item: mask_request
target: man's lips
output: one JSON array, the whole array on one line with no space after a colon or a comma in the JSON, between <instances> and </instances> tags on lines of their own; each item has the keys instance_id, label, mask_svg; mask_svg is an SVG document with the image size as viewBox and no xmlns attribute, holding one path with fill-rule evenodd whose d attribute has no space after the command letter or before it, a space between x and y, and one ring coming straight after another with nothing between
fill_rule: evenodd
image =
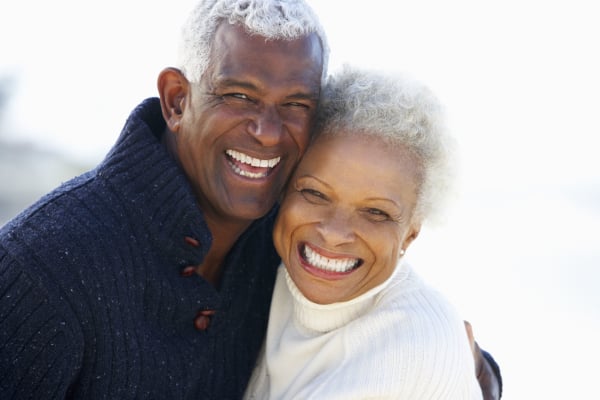
<instances>
[{"instance_id":1,"label":"man's lips","mask_svg":"<svg viewBox=\"0 0 600 400\"><path fill-rule=\"evenodd\" d=\"M299 248L299 253L304 263L313 268L335 274L344 274L352 271L362 265L363 260L359 258L345 257L335 257L325 256L316 249L311 247L307 244L302 244Z\"/></svg>"},{"instance_id":2,"label":"man's lips","mask_svg":"<svg viewBox=\"0 0 600 400\"><path fill-rule=\"evenodd\" d=\"M281 157L277 157L269 159L262 159L250 156L249 155L229 148L226 153L230 165L233 171L238 175L246 178L257 179L263 178L267 176L271 170L277 166L281 160Z\"/></svg>"}]
</instances>

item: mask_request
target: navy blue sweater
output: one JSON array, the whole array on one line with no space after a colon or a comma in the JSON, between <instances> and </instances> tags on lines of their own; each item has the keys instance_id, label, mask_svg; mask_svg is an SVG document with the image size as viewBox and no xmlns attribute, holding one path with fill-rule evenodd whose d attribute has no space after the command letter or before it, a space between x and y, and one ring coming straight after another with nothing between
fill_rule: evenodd
<instances>
[{"instance_id":1,"label":"navy blue sweater","mask_svg":"<svg viewBox=\"0 0 600 400\"><path fill-rule=\"evenodd\" d=\"M160 143L160 136L165 127L157 99L148 99L132 113L114 147L97 168L64 184L0 229L0 398L171 399L234 399L242 396L264 337L275 273L279 260L272 245L271 234L274 212L254 223L238 241L226 260L223 278L218 290L196 275L181 275L186 266L200 264L210 245L211 237L185 176ZM202 310L215 310L206 331L195 329L194 318Z\"/></svg>"}]
</instances>

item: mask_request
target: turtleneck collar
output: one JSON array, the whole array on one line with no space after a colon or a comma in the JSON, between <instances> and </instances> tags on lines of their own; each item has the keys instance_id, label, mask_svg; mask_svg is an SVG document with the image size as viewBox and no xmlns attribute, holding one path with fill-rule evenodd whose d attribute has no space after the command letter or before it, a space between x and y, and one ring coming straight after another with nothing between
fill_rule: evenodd
<instances>
[{"instance_id":1,"label":"turtleneck collar","mask_svg":"<svg viewBox=\"0 0 600 400\"><path fill-rule=\"evenodd\" d=\"M286 285L292 300L293 306L293 318L298 327L303 329L310 333L325 333L339 328L364 315L377 304L380 296L392 281L398 282L404 280L408 275L408 265L400 260L392 275L384 282L359 296L348 301L329 304L318 304L311 301L304 296L295 284L289 275L285 266L283 273L285 276Z\"/></svg>"}]
</instances>

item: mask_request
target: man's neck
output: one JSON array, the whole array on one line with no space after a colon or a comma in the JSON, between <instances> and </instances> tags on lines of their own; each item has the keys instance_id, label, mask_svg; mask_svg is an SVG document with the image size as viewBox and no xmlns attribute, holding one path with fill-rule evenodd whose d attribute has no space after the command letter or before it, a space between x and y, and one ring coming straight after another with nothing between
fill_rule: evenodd
<instances>
[{"instance_id":1,"label":"man's neck","mask_svg":"<svg viewBox=\"0 0 600 400\"><path fill-rule=\"evenodd\" d=\"M246 229L250 226L251 222L226 222L219 220L216 221L208 216L205 216L208 227L212 235L212 244L202 263L197 267L197 273L214 286L218 288L222 274L224 261L230 251L237 240Z\"/></svg>"},{"instance_id":2,"label":"man's neck","mask_svg":"<svg viewBox=\"0 0 600 400\"><path fill-rule=\"evenodd\" d=\"M232 220L217 215L208 207L201 207L204 214L204 217L212 236L212 244L202 263L196 267L196 272L213 285L213 286L218 287L222 276L223 264L226 257L237 240L246 229L251 225L252 221ZM175 135L166 128L162 136L162 142L171 156L179 162L175 138Z\"/></svg>"}]
</instances>

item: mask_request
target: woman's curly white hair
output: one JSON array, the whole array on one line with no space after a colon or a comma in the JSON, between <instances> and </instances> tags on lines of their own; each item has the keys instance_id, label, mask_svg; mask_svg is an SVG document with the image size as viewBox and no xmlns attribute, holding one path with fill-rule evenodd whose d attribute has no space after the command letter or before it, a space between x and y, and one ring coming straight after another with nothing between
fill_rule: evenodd
<instances>
[{"instance_id":1,"label":"woman's curly white hair","mask_svg":"<svg viewBox=\"0 0 600 400\"><path fill-rule=\"evenodd\" d=\"M322 96L317 126L313 139L325 135L359 135L381 140L393 148L398 148L400 157L406 150L416 159L419 180L415 216L421 221L440 221L442 209L454 185L455 166L454 157L456 144L446 131L442 107L434 94L425 86L407 76L378 71L360 69L346 65L338 72L329 77Z\"/></svg>"}]
</instances>

